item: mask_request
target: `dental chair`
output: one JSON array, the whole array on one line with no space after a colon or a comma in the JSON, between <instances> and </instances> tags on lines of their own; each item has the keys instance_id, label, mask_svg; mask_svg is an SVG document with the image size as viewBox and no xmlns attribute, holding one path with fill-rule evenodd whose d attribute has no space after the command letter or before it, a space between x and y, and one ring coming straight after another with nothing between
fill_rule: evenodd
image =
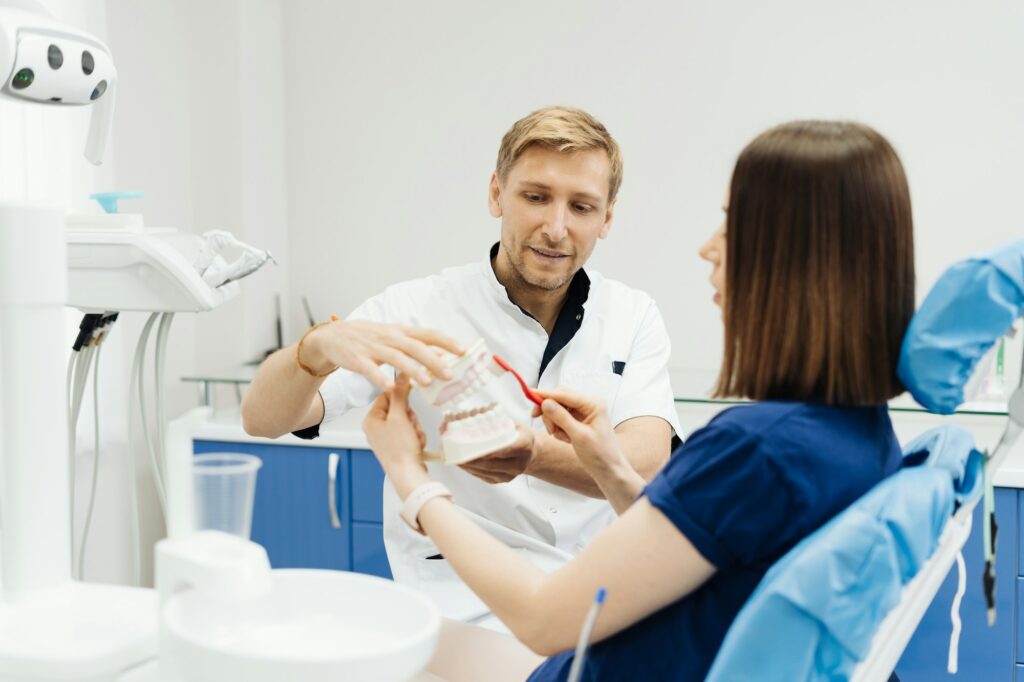
<instances>
[{"instance_id":1,"label":"dental chair","mask_svg":"<svg viewBox=\"0 0 1024 682\"><path fill-rule=\"evenodd\" d=\"M991 500L993 475L1024 429L1024 386L1019 385L1009 399L1007 426L993 452L978 453L969 432L949 425L930 430L904 447L904 466L786 554L769 570L729 629L707 678L708 682L828 680L888 681L908 642L954 564L958 566L959 588L953 604L948 670L954 673L960 625L958 610L965 586L962 550L971 533L974 510L986 496ZM900 351L899 377L917 402L933 413L950 414L969 397L986 369L978 366L989 350L1024 314L1024 241L1018 241L984 255L957 263L943 274L913 318ZM991 622L993 617L994 557L990 505L986 504L982 531L987 552L984 584ZM1003 551L1013 551L1012 542L1003 542ZM1001 575L1000 580L1015 581L1015 576Z\"/></svg>"}]
</instances>

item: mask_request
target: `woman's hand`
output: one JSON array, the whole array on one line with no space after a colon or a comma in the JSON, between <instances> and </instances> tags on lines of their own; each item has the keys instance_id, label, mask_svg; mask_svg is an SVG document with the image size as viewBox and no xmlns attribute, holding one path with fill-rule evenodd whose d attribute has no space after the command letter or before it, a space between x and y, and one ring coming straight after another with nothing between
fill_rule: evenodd
<instances>
[{"instance_id":1,"label":"woman's hand","mask_svg":"<svg viewBox=\"0 0 1024 682\"><path fill-rule=\"evenodd\" d=\"M606 410L600 401L567 389L559 388L553 391L538 391L544 399L541 406L534 409L534 416L541 416L549 432L557 439L571 444L581 464L592 477L616 512L621 514L632 505L644 487L645 481L633 468L623 452L617 436L610 423Z\"/></svg>"},{"instance_id":2,"label":"woman's hand","mask_svg":"<svg viewBox=\"0 0 1024 682\"><path fill-rule=\"evenodd\" d=\"M372 450L403 500L414 487L427 480L427 471L422 459L422 453L426 443L426 438L415 414L407 402L411 387L408 375L398 374L393 390L381 394L373 404L363 423L363 428Z\"/></svg>"},{"instance_id":3,"label":"woman's hand","mask_svg":"<svg viewBox=\"0 0 1024 682\"><path fill-rule=\"evenodd\" d=\"M546 428L555 438L571 444L584 467L596 478L596 473L628 464L621 450L604 406L598 399L561 387L552 391L536 390L544 399L542 405L534 410L534 416L542 416Z\"/></svg>"}]
</instances>

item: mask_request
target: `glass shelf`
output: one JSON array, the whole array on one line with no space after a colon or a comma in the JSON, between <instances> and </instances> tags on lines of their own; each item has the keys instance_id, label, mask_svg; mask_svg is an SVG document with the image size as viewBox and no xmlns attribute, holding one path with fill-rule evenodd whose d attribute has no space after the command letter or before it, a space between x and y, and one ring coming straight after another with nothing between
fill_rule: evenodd
<instances>
[{"instance_id":1,"label":"glass shelf","mask_svg":"<svg viewBox=\"0 0 1024 682\"><path fill-rule=\"evenodd\" d=\"M240 384L242 385L250 383L254 377L258 368L258 365L245 365L233 369L221 372L196 373L182 376L181 380L187 382L205 382L217 384Z\"/></svg>"},{"instance_id":2,"label":"glass shelf","mask_svg":"<svg viewBox=\"0 0 1024 682\"><path fill-rule=\"evenodd\" d=\"M218 372L196 373L182 376L181 381L198 384L199 398L201 406L213 406L213 389L216 384L232 385L237 399L241 403L241 387L251 382L259 366L254 364L238 366L232 369Z\"/></svg>"},{"instance_id":3,"label":"glass shelf","mask_svg":"<svg viewBox=\"0 0 1024 682\"><path fill-rule=\"evenodd\" d=\"M678 404L711 405L725 406L750 403L746 400L710 398L710 393L717 379L717 373L703 370L670 369L669 373L674 395L674 401ZM1007 397L997 400L971 401L960 406L954 413L958 415L1008 416ZM890 412L931 414L928 410L917 404L907 392L889 402Z\"/></svg>"},{"instance_id":4,"label":"glass shelf","mask_svg":"<svg viewBox=\"0 0 1024 682\"><path fill-rule=\"evenodd\" d=\"M709 397L718 373L704 370L670 369L669 373L674 395L674 401L679 404L708 405L717 405L726 406L746 403L750 401L732 399L726 400ZM183 376L182 381L199 384L200 398L202 405L211 405L212 387L217 384L234 385L238 391L241 386L251 382L258 368L258 365L246 365L220 372L198 373ZM974 401L963 404L954 414L961 415L1007 416L1007 404L1005 398L1001 400L983 401ZM927 410L919 405L906 393L889 402L889 407L892 412L929 414Z\"/></svg>"}]
</instances>

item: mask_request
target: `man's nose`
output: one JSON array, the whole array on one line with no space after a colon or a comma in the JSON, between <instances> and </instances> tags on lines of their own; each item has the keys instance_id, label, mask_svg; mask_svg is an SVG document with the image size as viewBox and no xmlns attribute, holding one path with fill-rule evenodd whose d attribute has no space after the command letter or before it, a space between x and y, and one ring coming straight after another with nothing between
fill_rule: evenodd
<instances>
[{"instance_id":1,"label":"man's nose","mask_svg":"<svg viewBox=\"0 0 1024 682\"><path fill-rule=\"evenodd\" d=\"M545 217L545 221L542 230L543 235L552 243L560 242L565 236L567 232L569 216L565 206L554 204L550 208Z\"/></svg>"}]
</instances>

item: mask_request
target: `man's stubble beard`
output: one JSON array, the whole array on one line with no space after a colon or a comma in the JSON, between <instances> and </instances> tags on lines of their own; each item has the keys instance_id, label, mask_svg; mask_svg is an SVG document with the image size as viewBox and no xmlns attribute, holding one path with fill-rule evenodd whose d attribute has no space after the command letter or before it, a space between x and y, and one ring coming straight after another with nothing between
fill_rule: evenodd
<instances>
[{"instance_id":1,"label":"man's stubble beard","mask_svg":"<svg viewBox=\"0 0 1024 682\"><path fill-rule=\"evenodd\" d=\"M511 265L514 282L510 283L513 287L519 290L539 289L545 291L555 291L565 286L572 278L576 273L576 271L570 272L563 278L552 284L547 281L532 281L527 275L527 269L519 251L514 253L511 249L505 248Z\"/></svg>"}]
</instances>

